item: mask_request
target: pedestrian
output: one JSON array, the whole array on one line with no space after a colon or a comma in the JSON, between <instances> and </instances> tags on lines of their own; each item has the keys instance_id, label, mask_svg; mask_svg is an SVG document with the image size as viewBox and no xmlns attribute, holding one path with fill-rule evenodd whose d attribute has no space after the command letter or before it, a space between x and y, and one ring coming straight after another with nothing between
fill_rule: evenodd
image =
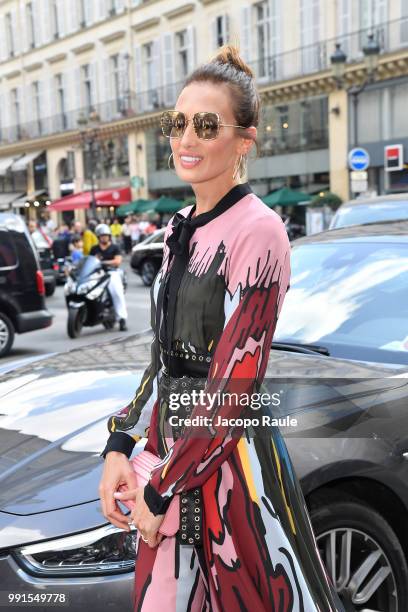
<instances>
[{"instance_id":1,"label":"pedestrian","mask_svg":"<svg viewBox=\"0 0 408 612\"><path fill-rule=\"evenodd\" d=\"M136 215L132 215L130 225L132 246L133 246L138 243L139 243L141 236L138 219Z\"/></svg>"},{"instance_id":2,"label":"pedestrian","mask_svg":"<svg viewBox=\"0 0 408 612\"><path fill-rule=\"evenodd\" d=\"M122 233L124 250L126 255L127 255L131 252L132 246L132 237L131 216L129 215L125 217L124 223L122 227Z\"/></svg>"},{"instance_id":3,"label":"pedestrian","mask_svg":"<svg viewBox=\"0 0 408 612\"><path fill-rule=\"evenodd\" d=\"M120 245L120 240L122 233L122 226L119 222L118 218L116 216L113 220L112 224L110 226L112 233L112 240L114 244L116 244Z\"/></svg>"},{"instance_id":4,"label":"pedestrian","mask_svg":"<svg viewBox=\"0 0 408 612\"><path fill-rule=\"evenodd\" d=\"M83 238L83 255L89 255L92 247L98 244L98 239L95 233L95 229L98 224L96 220L92 219L88 220L87 228L84 230L82 238Z\"/></svg>"},{"instance_id":5,"label":"pedestrian","mask_svg":"<svg viewBox=\"0 0 408 612\"><path fill-rule=\"evenodd\" d=\"M156 231L157 230L157 226L155 222L152 220L151 220L145 229L145 233L146 237L150 235Z\"/></svg>"},{"instance_id":6,"label":"pedestrian","mask_svg":"<svg viewBox=\"0 0 408 612\"><path fill-rule=\"evenodd\" d=\"M83 225L81 221L76 220L72 222L71 227L71 232L73 236L78 236L76 235L82 236L83 234L84 229Z\"/></svg>"},{"instance_id":7,"label":"pedestrian","mask_svg":"<svg viewBox=\"0 0 408 612\"><path fill-rule=\"evenodd\" d=\"M82 238L78 233L71 238L71 260L74 265L76 265L83 257L83 242Z\"/></svg>"},{"instance_id":8,"label":"pedestrian","mask_svg":"<svg viewBox=\"0 0 408 612\"><path fill-rule=\"evenodd\" d=\"M51 248L52 244L52 240L44 230L44 227L35 220L31 219L28 222L28 228L32 239L37 249Z\"/></svg>"},{"instance_id":9,"label":"pedestrian","mask_svg":"<svg viewBox=\"0 0 408 612\"><path fill-rule=\"evenodd\" d=\"M146 214L144 214L140 220L139 219L138 225L140 233L140 237L139 240L142 241L148 236L147 231L146 231L149 225L149 222Z\"/></svg>"},{"instance_id":10,"label":"pedestrian","mask_svg":"<svg viewBox=\"0 0 408 612\"><path fill-rule=\"evenodd\" d=\"M302 492L279 429L267 425L235 426L232 418L253 413L237 402L259 389L265 374L276 324L290 283L290 244L281 218L257 197L247 181L242 182L250 149L256 140L260 101L254 75L234 46L225 45L211 62L199 67L184 81L174 110L161 113L162 134L168 137L177 178L192 185L197 202L178 211L165 228L163 263L151 290L153 327L152 358L131 401L108 418L109 439L101 455L106 459L99 488L103 513L111 523L129 532L130 523L114 500L132 501L131 522L136 526L134 608L136 612L179 611L345 612L321 562ZM137 441L147 435L146 449L160 458L144 487L135 488L135 475L128 460ZM164 537L158 532L170 503L176 498L181 506L178 534ZM215 399L212 405L208 396L194 404L192 391L201 389ZM232 405L220 395L225 393L232 397ZM268 415L273 409L270 403L263 409ZM128 491L117 492L124 485Z\"/></svg>"}]
</instances>

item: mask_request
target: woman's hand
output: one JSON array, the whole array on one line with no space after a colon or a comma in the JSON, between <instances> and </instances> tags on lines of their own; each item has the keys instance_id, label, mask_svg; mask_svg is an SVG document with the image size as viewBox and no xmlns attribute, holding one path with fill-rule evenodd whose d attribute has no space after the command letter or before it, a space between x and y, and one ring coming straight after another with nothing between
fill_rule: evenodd
<instances>
[{"instance_id":1,"label":"woman's hand","mask_svg":"<svg viewBox=\"0 0 408 612\"><path fill-rule=\"evenodd\" d=\"M135 502L135 506L130 515L142 538L149 546L150 548L154 548L161 542L163 535L158 532L165 515L158 515L156 516L151 513L144 499L144 487L139 487L127 491L114 493L114 498L121 501L131 499Z\"/></svg>"},{"instance_id":2,"label":"woman's hand","mask_svg":"<svg viewBox=\"0 0 408 612\"><path fill-rule=\"evenodd\" d=\"M124 453L115 451L109 451L106 455L102 477L99 486L99 492L101 500L103 514L112 524L129 532L131 531L128 522L128 517L122 512L113 495L121 484L126 484L129 489L134 489L137 483L137 479L133 469L127 457Z\"/></svg>"}]
</instances>

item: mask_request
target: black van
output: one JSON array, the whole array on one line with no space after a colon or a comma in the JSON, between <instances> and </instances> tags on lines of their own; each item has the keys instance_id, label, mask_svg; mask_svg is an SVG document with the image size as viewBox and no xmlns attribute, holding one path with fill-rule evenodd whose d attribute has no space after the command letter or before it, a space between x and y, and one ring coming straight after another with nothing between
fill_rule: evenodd
<instances>
[{"instance_id":1,"label":"black van","mask_svg":"<svg viewBox=\"0 0 408 612\"><path fill-rule=\"evenodd\" d=\"M5 212L0 214L0 357L9 353L13 343L15 333L22 333L47 327L51 325L53 316L45 307L45 287L43 274L41 270L37 253L24 220L19 215Z\"/></svg>"}]
</instances>

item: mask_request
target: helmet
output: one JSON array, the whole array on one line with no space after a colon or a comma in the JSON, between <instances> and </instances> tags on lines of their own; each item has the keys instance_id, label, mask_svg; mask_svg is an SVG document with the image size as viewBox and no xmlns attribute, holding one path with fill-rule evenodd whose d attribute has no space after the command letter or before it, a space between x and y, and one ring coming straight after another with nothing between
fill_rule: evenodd
<instances>
[{"instance_id":1,"label":"helmet","mask_svg":"<svg viewBox=\"0 0 408 612\"><path fill-rule=\"evenodd\" d=\"M110 227L106 224L99 224L95 229L96 236L107 235L112 235L112 233Z\"/></svg>"}]
</instances>

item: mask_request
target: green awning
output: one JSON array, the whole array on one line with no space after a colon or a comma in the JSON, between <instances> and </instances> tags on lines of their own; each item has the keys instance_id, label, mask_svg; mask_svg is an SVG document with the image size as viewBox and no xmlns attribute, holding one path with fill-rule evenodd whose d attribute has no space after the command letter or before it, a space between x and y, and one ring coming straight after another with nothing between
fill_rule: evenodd
<instances>
[{"instance_id":1,"label":"green awning","mask_svg":"<svg viewBox=\"0 0 408 612\"><path fill-rule=\"evenodd\" d=\"M146 212L146 209L142 208L147 205L154 203L154 201L143 199L139 199L133 201L128 204L123 205L119 206L116 210L116 214L121 216L126 215L131 213ZM147 210L152 210L151 206Z\"/></svg>"},{"instance_id":2,"label":"green awning","mask_svg":"<svg viewBox=\"0 0 408 612\"><path fill-rule=\"evenodd\" d=\"M160 198L155 201L155 206L154 210L158 213L174 213L183 208L183 202L170 197L165 196L161 196Z\"/></svg>"},{"instance_id":3,"label":"green awning","mask_svg":"<svg viewBox=\"0 0 408 612\"><path fill-rule=\"evenodd\" d=\"M284 206L295 205L301 202L308 202L312 199L310 195L304 192L299 191L291 189L287 187L286 186L261 198L265 204L266 204L270 207L277 205Z\"/></svg>"},{"instance_id":4,"label":"green awning","mask_svg":"<svg viewBox=\"0 0 408 612\"><path fill-rule=\"evenodd\" d=\"M143 213L153 211L155 211L155 208L156 200L137 200L138 204L137 208L135 212L138 213Z\"/></svg>"}]
</instances>

